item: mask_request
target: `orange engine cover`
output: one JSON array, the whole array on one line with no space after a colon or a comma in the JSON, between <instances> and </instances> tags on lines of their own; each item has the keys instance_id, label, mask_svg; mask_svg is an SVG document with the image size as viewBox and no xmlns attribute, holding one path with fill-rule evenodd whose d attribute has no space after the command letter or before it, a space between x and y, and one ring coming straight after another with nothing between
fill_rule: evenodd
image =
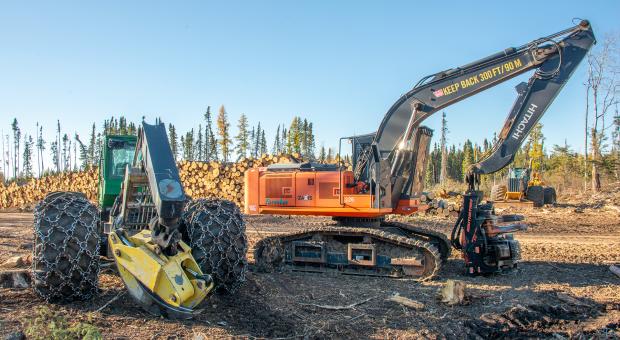
<instances>
[{"instance_id":1,"label":"orange engine cover","mask_svg":"<svg viewBox=\"0 0 620 340\"><path fill-rule=\"evenodd\" d=\"M276 170L272 170L265 167L248 169L245 174L245 204L244 213L249 214L283 214L360 217L371 218L393 213L406 215L414 213L419 210L418 200L401 200L395 210L390 207L373 208L374 199L364 186L354 185L353 171L323 170L306 170L290 169L284 166Z\"/></svg>"}]
</instances>

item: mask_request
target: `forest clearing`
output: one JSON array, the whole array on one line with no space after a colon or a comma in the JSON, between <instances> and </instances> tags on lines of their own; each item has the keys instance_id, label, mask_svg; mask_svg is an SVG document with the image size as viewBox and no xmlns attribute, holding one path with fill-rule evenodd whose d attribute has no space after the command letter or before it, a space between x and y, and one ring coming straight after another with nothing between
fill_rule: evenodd
<instances>
[{"instance_id":1,"label":"forest clearing","mask_svg":"<svg viewBox=\"0 0 620 340\"><path fill-rule=\"evenodd\" d=\"M94 300L71 304L49 306L29 289L0 288L0 336L5 337L15 332L27 331L29 320L35 319L42 309L50 309L66 320L88 323L99 329L104 338L123 339L142 337L155 339L232 337L253 338L456 338L493 338L500 337L613 339L620 336L620 279L608 269L611 264L620 263L620 194L617 190L585 203L578 199L561 198L562 204L526 212L530 229L517 236L523 247L523 261L515 272L487 277L463 277L463 261L455 252L437 278L428 282L418 283L411 280L360 277L342 275L335 277L318 274L293 272L259 273L251 269L247 276L247 281L235 296L215 295L209 301L204 312L193 321L172 321L150 316L125 297L114 299L125 290L111 266L103 269L100 282L101 293ZM0 263L13 256L28 255L32 246L32 214L13 208L0 213ZM257 216L247 218L247 232L250 244L248 255L252 263L252 246L259 238L295 229L301 218L280 216ZM437 290L449 279L463 281L467 286L467 300L461 305L448 306L437 299ZM435 216L420 216L412 218L412 222L447 234L455 220ZM389 300L395 293L421 303L421 308L410 308ZM331 310L319 306L345 306L368 299L365 303L349 308Z\"/></svg>"},{"instance_id":2,"label":"forest clearing","mask_svg":"<svg viewBox=\"0 0 620 340\"><path fill-rule=\"evenodd\" d=\"M561 3L538 2L536 6L429 2L369 3L216 2L154 3L138 1L127 3L0 4L0 41L6 48L0 59L0 151L0 340L204 339L530 339L585 340L620 339L620 37L616 18L620 2Z\"/></svg>"}]
</instances>

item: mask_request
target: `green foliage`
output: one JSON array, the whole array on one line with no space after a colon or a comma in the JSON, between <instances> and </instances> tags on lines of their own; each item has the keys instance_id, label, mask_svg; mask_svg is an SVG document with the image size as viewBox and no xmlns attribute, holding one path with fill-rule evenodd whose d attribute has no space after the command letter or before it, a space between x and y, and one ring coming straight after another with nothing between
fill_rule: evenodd
<instances>
[{"instance_id":1,"label":"green foliage","mask_svg":"<svg viewBox=\"0 0 620 340\"><path fill-rule=\"evenodd\" d=\"M187 132L185 136L181 138L181 142L183 153L183 158L186 160L194 160L194 129L191 129L191 130Z\"/></svg>"},{"instance_id":2,"label":"green foliage","mask_svg":"<svg viewBox=\"0 0 620 340\"><path fill-rule=\"evenodd\" d=\"M238 130L238 134L234 137L237 142L237 146L236 149L238 158L246 157L247 155L250 144L249 135L248 131L249 127L247 116L245 114L241 114L237 126Z\"/></svg>"},{"instance_id":3,"label":"green foliage","mask_svg":"<svg viewBox=\"0 0 620 340\"><path fill-rule=\"evenodd\" d=\"M275 137L274 138L274 142L272 150L272 154L278 154L282 153L281 135L280 132L281 130L280 123L277 128Z\"/></svg>"},{"instance_id":4,"label":"green foliage","mask_svg":"<svg viewBox=\"0 0 620 340\"><path fill-rule=\"evenodd\" d=\"M76 141L79 145L80 159L82 161L81 165L81 169L85 169L89 168L90 163L89 160L89 152L88 148L80 139L79 135L76 133L74 137Z\"/></svg>"},{"instance_id":5,"label":"green foliage","mask_svg":"<svg viewBox=\"0 0 620 340\"><path fill-rule=\"evenodd\" d=\"M176 129L173 124L169 124L168 129L168 134L169 142L175 161L177 160L178 154L178 139Z\"/></svg>"},{"instance_id":6,"label":"green foliage","mask_svg":"<svg viewBox=\"0 0 620 340\"><path fill-rule=\"evenodd\" d=\"M287 150L288 153L301 153L301 127L300 125L302 120L298 117L294 117L290 125L288 133Z\"/></svg>"},{"instance_id":7,"label":"green foliage","mask_svg":"<svg viewBox=\"0 0 620 340\"><path fill-rule=\"evenodd\" d=\"M11 127L13 131L13 137L14 149L13 158L14 156L13 165L13 177L18 177L19 171L19 160L21 135L21 131L18 125L18 121L15 117L12 123Z\"/></svg>"},{"instance_id":8,"label":"green foliage","mask_svg":"<svg viewBox=\"0 0 620 340\"><path fill-rule=\"evenodd\" d=\"M199 124L198 129L197 138L196 142L194 146L194 153L196 160L202 161L205 159L204 158L203 137L201 124Z\"/></svg>"},{"instance_id":9,"label":"green foliage","mask_svg":"<svg viewBox=\"0 0 620 340\"><path fill-rule=\"evenodd\" d=\"M253 128L251 135L252 149L251 156L255 158L259 157L260 156L262 136L263 131L261 127L261 123L259 122L256 128Z\"/></svg>"},{"instance_id":10,"label":"green foliage","mask_svg":"<svg viewBox=\"0 0 620 340\"><path fill-rule=\"evenodd\" d=\"M469 139L465 141L463 148L462 172L462 176L466 175L471 165L475 163L474 152L474 151L472 143Z\"/></svg>"},{"instance_id":11,"label":"green foliage","mask_svg":"<svg viewBox=\"0 0 620 340\"><path fill-rule=\"evenodd\" d=\"M32 155L32 148L34 144L32 136L28 135L25 135L24 138L23 162L23 176L29 178L33 176Z\"/></svg>"},{"instance_id":12,"label":"green foliage","mask_svg":"<svg viewBox=\"0 0 620 340\"><path fill-rule=\"evenodd\" d=\"M322 145L320 149L318 160L321 163L325 163L327 158L327 154L324 145Z\"/></svg>"},{"instance_id":13,"label":"green foliage","mask_svg":"<svg viewBox=\"0 0 620 340\"><path fill-rule=\"evenodd\" d=\"M204 157L205 161L218 160L217 149L217 141L214 134L212 125L212 119L210 110L210 106L208 106L204 116L206 124L205 129L205 134Z\"/></svg>"},{"instance_id":14,"label":"green foliage","mask_svg":"<svg viewBox=\"0 0 620 340\"><path fill-rule=\"evenodd\" d=\"M57 340L72 340L70 339L97 340L103 338L98 328L91 323L79 322L69 322L60 312L51 310L46 306L38 308L35 312L35 317L25 321L25 334L29 339L42 340L46 339Z\"/></svg>"},{"instance_id":15,"label":"green foliage","mask_svg":"<svg viewBox=\"0 0 620 340\"><path fill-rule=\"evenodd\" d=\"M224 106L222 105L219 110L217 121L218 134L219 138L218 142L222 156L223 162L228 162L230 155L232 142L229 129L230 128L230 124L228 120L227 113Z\"/></svg>"},{"instance_id":16,"label":"green foliage","mask_svg":"<svg viewBox=\"0 0 620 340\"><path fill-rule=\"evenodd\" d=\"M542 124L537 123L532 129L529 134L528 141L526 145L528 152L529 160L531 164L531 168L535 171L539 171L542 170L543 156L544 158L543 150L544 136L542 132Z\"/></svg>"}]
</instances>

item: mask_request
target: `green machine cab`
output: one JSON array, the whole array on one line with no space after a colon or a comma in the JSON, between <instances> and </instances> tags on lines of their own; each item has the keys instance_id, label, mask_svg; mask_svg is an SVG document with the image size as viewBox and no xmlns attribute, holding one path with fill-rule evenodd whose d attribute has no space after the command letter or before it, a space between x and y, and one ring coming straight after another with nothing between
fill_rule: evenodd
<instances>
[{"instance_id":1,"label":"green machine cab","mask_svg":"<svg viewBox=\"0 0 620 340\"><path fill-rule=\"evenodd\" d=\"M116 198L121 193L121 185L124 179L126 166L133 164L137 139L136 135L106 135L104 138L104 146L102 149L102 155L99 170L98 201L102 214L102 220L106 221L112 206Z\"/></svg>"}]
</instances>

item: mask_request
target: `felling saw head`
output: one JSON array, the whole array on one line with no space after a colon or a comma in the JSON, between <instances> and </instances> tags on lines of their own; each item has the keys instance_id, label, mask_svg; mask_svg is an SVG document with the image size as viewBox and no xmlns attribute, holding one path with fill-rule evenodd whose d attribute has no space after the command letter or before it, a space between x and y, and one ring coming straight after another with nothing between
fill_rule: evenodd
<instances>
[{"instance_id":1,"label":"felling saw head","mask_svg":"<svg viewBox=\"0 0 620 340\"><path fill-rule=\"evenodd\" d=\"M159 245L153 242L149 231L144 230L132 236L128 236L124 230L118 229L109 235L109 243L121 277L131 296L146 310L155 315L162 315L173 318L189 318L200 311L196 308L214 288L214 284L210 275L202 273L198 265L192 256L190 247L182 241L178 241L176 254L171 256L165 255Z\"/></svg>"}]
</instances>

